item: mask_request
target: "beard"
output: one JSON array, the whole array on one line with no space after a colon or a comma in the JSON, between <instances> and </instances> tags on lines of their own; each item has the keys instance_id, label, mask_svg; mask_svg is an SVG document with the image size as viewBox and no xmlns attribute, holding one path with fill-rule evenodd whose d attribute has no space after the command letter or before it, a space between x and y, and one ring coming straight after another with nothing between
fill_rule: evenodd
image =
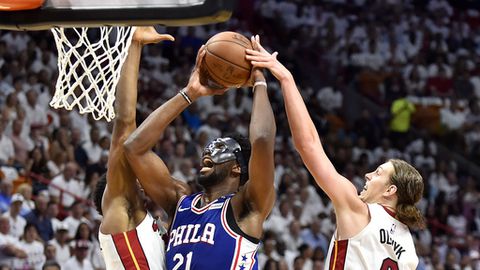
<instances>
[{"instance_id":1,"label":"beard","mask_svg":"<svg viewBox=\"0 0 480 270\"><path fill-rule=\"evenodd\" d=\"M220 169L218 168L211 173L212 174L206 175L199 175L197 178L197 183L204 188L206 188L214 186L220 183L225 179L226 179L229 173L229 170L225 169Z\"/></svg>"}]
</instances>

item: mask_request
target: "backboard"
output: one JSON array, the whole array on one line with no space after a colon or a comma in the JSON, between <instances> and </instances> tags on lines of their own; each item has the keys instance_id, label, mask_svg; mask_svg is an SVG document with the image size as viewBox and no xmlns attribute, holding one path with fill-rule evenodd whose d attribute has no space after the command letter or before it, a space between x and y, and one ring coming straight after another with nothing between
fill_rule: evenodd
<instances>
[{"instance_id":1,"label":"backboard","mask_svg":"<svg viewBox=\"0 0 480 270\"><path fill-rule=\"evenodd\" d=\"M141 25L154 25L158 24L168 26L196 25L222 22L228 20L231 16L235 0L0 0L0 29L17 30L45 30L54 27L85 27Z\"/></svg>"}]
</instances>

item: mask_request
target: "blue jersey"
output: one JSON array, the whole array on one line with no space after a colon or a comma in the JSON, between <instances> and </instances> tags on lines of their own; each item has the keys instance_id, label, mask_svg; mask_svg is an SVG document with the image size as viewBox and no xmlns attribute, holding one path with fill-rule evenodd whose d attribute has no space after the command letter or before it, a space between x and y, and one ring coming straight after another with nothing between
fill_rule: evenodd
<instances>
[{"instance_id":1,"label":"blue jersey","mask_svg":"<svg viewBox=\"0 0 480 270\"><path fill-rule=\"evenodd\" d=\"M244 234L239 228L235 221L230 201L234 194L223 196L201 208L196 207L201 197L201 193L182 197L178 203L175 216L170 231L170 237L167 249L166 258L167 269L178 270L211 269L249 270L253 269L258 270L257 257L258 241Z\"/></svg>"}]
</instances>

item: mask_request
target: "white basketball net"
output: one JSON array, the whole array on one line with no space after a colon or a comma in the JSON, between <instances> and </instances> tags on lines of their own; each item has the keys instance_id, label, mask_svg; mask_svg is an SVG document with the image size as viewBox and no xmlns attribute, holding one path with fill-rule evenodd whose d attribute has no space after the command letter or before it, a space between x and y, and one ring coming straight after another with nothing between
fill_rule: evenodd
<instances>
[{"instance_id":1,"label":"white basketball net","mask_svg":"<svg viewBox=\"0 0 480 270\"><path fill-rule=\"evenodd\" d=\"M115 90L120 77L121 68L126 58L135 27L110 27L90 28L85 27L81 28L52 28L58 52L58 61L59 75L56 85L56 90L50 105L55 108L64 108L71 111L77 105L80 114L91 113L96 121L103 118L110 122L115 116L114 108Z\"/></svg>"}]
</instances>

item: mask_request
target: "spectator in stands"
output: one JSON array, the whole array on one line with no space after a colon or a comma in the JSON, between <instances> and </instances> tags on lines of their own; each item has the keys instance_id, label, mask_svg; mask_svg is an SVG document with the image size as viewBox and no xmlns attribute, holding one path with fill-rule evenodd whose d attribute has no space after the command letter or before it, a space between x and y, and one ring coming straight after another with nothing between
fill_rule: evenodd
<instances>
[{"instance_id":1,"label":"spectator in stands","mask_svg":"<svg viewBox=\"0 0 480 270\"><path fill-rule=\"evenodd\" d=\"M313 269L313 259L312 261L313 253L313 249L307 244L303 244L298 247L298 249L299 253L303 260L303 266L302 270L306 270Z\"/></svg>"},{"instance_id":2,"label":"spectator in stands","mask_svg":"<svg viewBox=\"0 0 480 270\"><path fill-rule=\"evenodd\" d=\"M10 232L9 234L17 239L21 239L20 238L24 233L24 229L26 225L26 221L21 215L20 217L20 213L24 199L22 195L18 193L12 195L11 204L9 210L3 214L3 216L8 218L9 220L10 228Z\"/></svg>"},{"instance_id":3,"label":"spectator in stands","mask_svg":"<svg viewBox=\"0 0 480 270\"><path fill-rule=\"evenodd\" d=\"M62 269L60 265L58 263L54 262L48 262L48 261L43 265L42 270L60 270Z\"/></svg>"},{"instance_id":4,"label":"spectator in stands","mask_svg":"<svg viewBox=\"0 0 480 270\"><path fill-rule=\"evenodd\" d=\"M44 254L45 256L45 261L44 265L48 263L55 262L56 264L56 247L53 245L49 243L46 243L45 246Z\"/></svg>"},{"instance_id":5,"label":"spectator in stands","mask_svg":"<svg viewBox=\"0 0 480 270\"><path fill-rule=\"evenodd\" d=\"M384 162L390 159L401 156L401 152L400 152L391 146L391 142L388 138L384 138L381 140L381 144L376 147L373 151L373 157L374 163Z\"/></svg>"},{"instance_id":6,"label":"spectator in stands","mask_svg":"<svg viewBox=\"0 0 480 270\"><path fill-rule=\"evenodd\" d=\"M48 217L47 214L48 198L44 194L40 194L36 197L35 204L35 209L28 214L25 218L27 221L27 223L31 223L35 225L39 234L40 238L45 242L46 242L53 238L54 231L53 230L51 221Z\"/></svg>"},{"instance_id":7,"label":"spectator in stands","mask_svg":"<svg viewBox=\"0 0 480 270\"><path fill-rule=\"evenodd\" d=\"M417 66L412 69L410 73L405 79L405 87L409 95L418 96L424 96L425 92L426 80L420 76L420 72L418 66Z\"/></svg>"},{"instance_id":8,"label":"spectator in stands","mask_svg":"<svg viewBox=\"0 0 480 270\"><path fill-rule=\"evenodd\" d=\"M197 173L193 166L192 160L188 158L184 158L180 163L177 169L172 173L172 177L176 179L181 179L186 181L187 183L195 181Z\"/></svg>"},{"instance_id":9,"label":"spectator in stands","mask_svg":"<svg viewBox=\"0 0 480 270\"><path fill-rule=\"evenodd\" d=\"M41 242L37 240L38 236L37 230L34 224L27 224L24 231L23 238L20 243L21 248L26 252L27 256L24 260L15 260L15 268L20 269L31 269L40 270L42 265L45 263L44 246Z\"/></svg>"},{"instance_id":10,"label":"spectator in stands","mask_svg":"<svg viewBox=\"0 0 480 270\"><path fill-rule=\"evenodd\" d=\"M49 201L47 205L47 211L46 216L51 222L53 231L56 231L58 227L62 225L63 222L58 219L59 215L59 204L53 201Z\"/></svg>"},{"instance_id":11,"label":"spectator in stands","mask_svg":"<svg viewBox=\"0 0 480 270\"><path fill-rule=\"evenodd\" d=\"M47 163L46 165L48 169L49 173L49 178L54 178L60 174L61 173L62 173L65 168L67 161L68 156L66 152L62 151L59 151L55 153L54 154L51 158Z\"/></svg>"},{"instance_id":12,"label":"spectator in stands","mask_svg":"<svg viewBox=\"0 0 480 270\"><path fill-rule=\"evenodd\" d=\"M93 267L91 263L87 258L88 254L89 246L88 242L84 240L80 240L78 241L74 241L74 246L73 257L69 258L65 264L64 267L66 269L89 270L93 270Z\"/></svg>"},{"instance_id":13,"label":"spectator in stands","mask_svg":"<svg viewBox=\"0 0 480 270\"><path fill-rule=\"evenodd\" d=\"M197 131L197 135L203 132L206 132L207 136L207 141L212 141L212 140L221 136L221 132L219 128L221 126L220 123L220 119L218 113L214 112L213 112L208 115L205 123L201 125Z\"/></svg>"},{"instance_id":14,"label":"spectator in stands","mask_svg":"<svg viewBox=\"0 0 480 270\"><path fill-rule=\"evenodd\" d=\"M450 105L441 109L440 110L440 120L441 124L445 127L444 141L448 143L451 148L456 149L462 149L464 146L464 138L462 134L463 128L466 121L468 110L464 110L461 104L458 100L451 100Z\"/></svg>"},{"instance_id":15,"label":"spectator in stands","mask_svg":"<svg viewBox=\"0 0 480 270\"><path fill-rule=\"evenodd\" d=\"M296 270L303 270L304 263L304 259L300 256L298 256L294 259L293 268L291 269Z\"/></svg>"},{"instance_id":16,"label":"spectator in stands","mask_svg":"<svg viewBox=\"0 0 480 270\"><path fill-rule=\"evenodd\" d=\"M49 157L53 156L58 152L59 152L63 151L67 153L67 161L72 162L73 162L75 157L74 154L74 148L72 144L71 146L71 137L70 132L67 128L63 127L61 127L55 130L54 130L52 134L53 138L51 145L49 149Z\"/></svg>"},{"instance_id":17,"label":"spectator in stands","mask_svg":"<svg viewBox=\"0 0 480 270\"><path fill-rule=\"evenodd\" d=\"M33 186L33 193L37 195L39 191L47 189L48 184L41 180L49 179L50 175L49 170L47 166L48 160L42 148L36 146L31 150L29 154L29 158L25 166L25 170L27 174L31 173L34 180L32 184ZM39 177L42 178L44 179L39 179Z\"/></svg>"},{"instance_id":18,"label":"spectator in stands","mask_svg":"<svg viewBox=\"0 0 480 270\"><path fill-rule=\"evenodd\" d=\"M12 183L7 179L4 177L0 182L0 212L2 213L6 212L9 208L11 203L11 195L13 187Z\"/></svg>"},{"instance_id":19,"label":"spectator in stands","mask_svg":"<svg viewBox=\"0 0 480 270\"><path fill-rule=\"evenodd\" d=\"M95 126L93 126L90 130L89 138L82 146L82 147L87 155L88 159L88 164L92 164L97 163L100 159L102 151L102 149L99 143L100 141L100 130Z\"/></svg>"},{"instance_id":20,"label":"spectator in stands","mask_svg":"<svg viewBox=\"0 0 480 270\"><path fill-rule=\"evenodd\" d=\"M87 257L91 262L91 256L93 252L94 245L93 244L93 238L91 230L88 224L84 222L83 222L78 225L74 238L72 240L73 243L80 241L83 241L88 244L88 253ZM71 247L72 252L73 254L74 246Z\"/></svg>"},{"instance_id":21,"label":"spectator in stands","mask_svg":"<svg viewBox=\"0 0 480 270\"><path fill-rule=\"evenodd\" d=\"M80 181L76 179L78 168L77 164L74 162L68 162L65 166L63 173L52 179L51 183L49 186L49 191L51 198L55 201L60 203L62 207L68 208L72 207L73 203L78 199L83 198L83 194L84 186Z\"/></svg>"},{"instance_id":22,"label":"spectator in stands","mask_svg":"<svg viewBox=\"0 0 480 270\"><path fill-rule=\"evenodd\" d=\"M396 148L402 151L406 145L406 144L411 126L411 120L412 114L416 111L414 104L411 102L403 95L397 99L392 103L390 111L391 115L389 132L390 130L390 138Z\"/></svg>"},{"instance_id":23,"label":"spectator in stands","mask_svg":"<svg viewBox=\"0 0 480 270\"><path fill-rule=\"evenodd\" d=\"M314 218L310 224L311 224L309 228L305 228L302 232L301 235L302 241L310 246L311 248L316 249L317 247L321 248L323 254L327 254L329 243L329 242L327 238L321 231L321 222L318 218Z\"/></svg>"},{"instance_id":24,"label":"spectator in stands","mask_svg":"<svg viewBox=\"0 0 480 270\"><path fill-rule=\"evenodd\" d=\"M303 244L303 241L301 237L301 226L298 220L292 220L291 224L290 222L288 233L283 233L282 235L281 233L283 242L285 242L287 246L287 249L291 251L297 251L299 247Z\"/></svg>"},{"instance_id":25,"label":"spectator in stands","mask_svg":"<svg viewBox=\"0 0 480 270\"><path fill-rule=\"evenodd\" d=\"M435 167L435 161L431 153L431 149L429 146L428 141L425 141L422 153L417 154L413 159L413 164L418 168L422 168L422 167L426 168L430 171L432 171Z\"/></svg>"},{"instance_id":26,"label":"spectator in stands","mask_svg":"<svg viewBox=\"0 0 480 270\"><path fill-rule=\"evenodd\" d=\"M48 151L50 147L50 143L49 140L46 135L46 129L42 126L31 125L31 129L30 138L35 146L37 149L37 147L42 151L42 155L46 157L48 160L49 156L49 152Z\"/></svg>"},{"instance_id":27,"label":"spectator in stands","mask_svg":"<svg viewBox=\"0 0 480 270\"><path fill-rule=\"evenodd\" d=\"M71 256L70 247L68 244L69 237L68 234L68 228L65 224L61 224L61 225L57 227L55 234L55 238L49 241L49 245L51 245L55 247L56 251L55 257L55 261L60 264L63 268L64 267L66 262Z\"/></svg>"},{"instance_id":28,"label":"spectator in stands","mask_svg":"<svg viewBox=\"0 0 480 270\"><path fill-rule=\"evenodd\" d=\"M264 269L264 267L267 267L267 264L269 260L273 260L278 262L280 260L280 256L279 255L275 249L276 245L276 235L273 233L267 231L266 233L265 231L265 236L262 242L263 244L263 251L258 257L258 263L259 269Z\"/></svg>"},{"instance_id":29,"label":"spectator in stands","mask_svg":"<svg viewBox=\"0 0 480 270\"><path fill-rule=\"evenodd\" d=\"M294 263L294 260L297 255L297 251L294 251L288 250L285 242L279 239L278 235L280 235L281 234L277 234L277 242L276 249L281 259L280 263L283 268L284 265L287 269L291 269Z\"/></svg>"},{"instance_id":30,"label":"spectator in stands","mask_svg":"<svg viewBox=\"0 0 480 270\"><path fill-rule=\"evenodd\" d=\"M14 160L15 152L14 146L12 141L4 132L7 125L8 121L3 115L2 110L0 110L0 165L12 165Z\"/></svg>"},{"instance_id":31,"label":"spectator in stands","mask_svg":"<svg viewBox=\"0 0 480 270\"><path fill-rule=\"evenodd\" d=\"M343 78L339 77L337 80L335 87L328 86L323 88L319 90L316 96L320 105L326 112L330 113L342 107L343 101L343 96L342 92L345 88Z\"/></svg>"},{"instance_id":32,"label":"spectator in stands","mask_svg":"<svg viewBox=\"0 0 480 270\"><path fill-rule=\"evenodd\" d=\"M22 130L24 126L22 120L15 119L12 123L12 134L9 136L12 142L15 150L15 157L14 159L17 166L24 166L27 160L29 151L33 149L33 145L29 139L24 137Z\"/></svg>"},{"instance_id":33,"label":"spectator in stands","mask_svg":"<svg viewBox=\"0 0 480 270\"><path fill-rule=\"evenodd\" d=\"M3 114L5 118L8 122L12 121L17 118L17 107L19 103L18 100L16 93L12 92L6 96L6 97L3 109ZM1 83L5 83L7 82L3 82ZM1 74L0 77L1 79Z\"/></svg>"},{"instance_id":34,"label":"spectator in stands","mask_svg":"<svg viewBox=\"0 0 480 270\"><path fill-rule=\"evenodd\" d=\"M7 217L0 216L0 265L5 265L9 267L13 267L13 264L16 258L23 259L27 258L27 254L21 247L21 245L18 239L13 237L9 234L10 228L9 221Z\"/></svg>"},{"instance_id":35,"label":"spectator in stands","mask_svg":"<svg viewBox=\"0 0 480 270\"><path fill-rule=\"evenodd\" d=\"M274 209L266 221L263 227L267 230L271 230L279 235L281 235L289 225L292 220L291 210L291 206L289 201L283 198L278 205L278 210Z\"/></svg>"},{"instance_id":36,"label":"spectator in stands","mask_svg":"<svg viewBox=\"0 0 480 270\"><path fill-rule=\"evenodd\" d=\"M32 199L32 186L28 183L21 183L17 188L17 193L21 194L22 195L24 200L23 199L22 207L20 213L23 216L25 216L32 211L35 207L35 203Z\"/></svg>"},{"instance_id":37,"label":"spectator in stands","mask_svg":"<svg viewBox=\"0 0 480 270\"><path fill-rule=\"evenodd\" d=\"M46 111L46 108L42 107L38 102L38 92L33 89L29 89L26 94L27 104L23 104L26 114L26 118L28 122L32 125L34 125L45 126L48 122Z\"/></svg>"},{"instance_id":38,"label":"spectator in stands","mask_svg":"<svg viewBox=\"0 0 480 270\"><path fill-rule=\"evenodd\" d=\"M78 228L80 224L85 223L89 224L89 222L84 216L85 212L84 208L85 206L81 201L78 201L74 202L71 208L70 215L63 220L63 225L64 223L67 227L69 231L69 239L73 239L77 233Z\"/></svg>"}]
</instances>

